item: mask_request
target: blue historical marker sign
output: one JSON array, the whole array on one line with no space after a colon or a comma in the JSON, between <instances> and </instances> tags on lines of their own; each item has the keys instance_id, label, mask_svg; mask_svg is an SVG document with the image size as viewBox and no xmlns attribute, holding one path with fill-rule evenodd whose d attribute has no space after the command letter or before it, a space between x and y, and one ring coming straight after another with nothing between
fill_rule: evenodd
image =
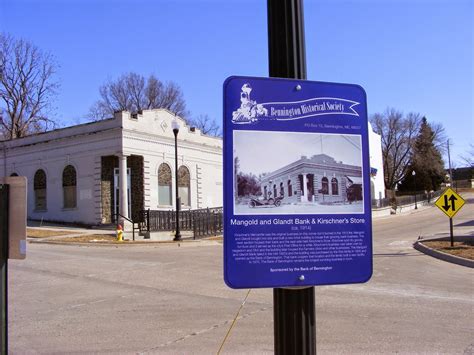
<instances>
[{"instance_id":1,"label":"blue historical marker sign","mask_svg":"<svg viewBox=\"0 0 474 355\"><path fill-rule=\"evenodd\" d=\"M372 275L372 242L369 152L366 95L363 89L356 85L269 78L231 77L224 82L224 277L229 287L242 288L307 286L366 282Z\"/></svg>"}]
</instances>

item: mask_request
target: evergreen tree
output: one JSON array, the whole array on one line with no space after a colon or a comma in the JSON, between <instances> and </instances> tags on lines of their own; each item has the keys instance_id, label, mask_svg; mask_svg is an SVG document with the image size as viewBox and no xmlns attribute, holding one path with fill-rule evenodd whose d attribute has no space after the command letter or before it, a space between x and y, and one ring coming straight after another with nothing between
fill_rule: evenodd
<instances>
[{"instance_id":1,"label":"evergreen tree","mask_svg":"<svg viewBox=\"0 0 474 355\"><path fill-rule=\"evenodd\" d=\"M418 135L414 144L411 162L404 179L399 188L402 191L429 191L439 189L440 185L443 180L445 175L444 164L441 154L435 143L435 133L425 117L423 117ZM412 175L415 170L415 176Z\"/></svg>"}]
</instances>

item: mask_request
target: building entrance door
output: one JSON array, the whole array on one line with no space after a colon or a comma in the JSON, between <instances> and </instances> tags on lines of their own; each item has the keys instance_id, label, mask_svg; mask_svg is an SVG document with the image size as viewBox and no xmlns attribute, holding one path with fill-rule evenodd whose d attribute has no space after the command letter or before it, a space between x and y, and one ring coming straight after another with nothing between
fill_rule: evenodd
<instances>
[{"instance_id":1,"label":"building entrance door","mask_svg":"<svg viewBox=\"0 0 474 355\"><path fill-rule=\"evenodd\" d=\"M314 174L307 174L307 181L308 201L311 202L313 201L314 189Z\"/></svg>"},{"instance_id":2,"label":"building entrance door","mask_svg":"<svg viewBox=\"0 0 474 355\"><path fill-rule=\"evenodd\" d=\"M117 216L120 210L119 205L119 172L119 168L114 168L114 216ZM128 216L131 220L131 199L130 190L131 182L131 178L130 174L131 174L130 168L127 168L127 189L128 211Z\"/></svg>"}]
</instances>

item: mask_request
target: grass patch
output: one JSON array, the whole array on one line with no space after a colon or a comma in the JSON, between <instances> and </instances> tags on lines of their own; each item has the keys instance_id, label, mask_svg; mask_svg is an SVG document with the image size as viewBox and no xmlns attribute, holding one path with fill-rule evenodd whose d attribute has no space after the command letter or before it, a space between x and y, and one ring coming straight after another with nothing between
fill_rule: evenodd
<instances>
[{"instance_id":1,"label":"grass patch","mask_svg":"<svg viewBox=\"0 0 474 355\"><path fill-rule=\"evenodd\" d=\"M37 229L27 228L27 237L30 238L44 238L56 236L66 235L72 233L69 231L47 230L43 229Z\"/></svg>"},{"instance_id":2,"label":"grass patch","mask_svg":"<svg viewBox=\"0 0 474 355\"><path fill-rule=\"evenodd\" d=\"M474 260L474 240L470 240L462 242L454 242L454 246L452 248L449 240L447 241L427 241L422 243L428 247L436 250L442 252L446 253L467 259Z\"/></svg>"},{"instance_id":3,"label":"grass patch","mask_svg":"<svg viewBox=\"0 0 474 355\"><path fill-rule=\"evenodd\" d=\"M219 236L214 236L203 238L201 239L204 240L215 241L222 242L223 240L223 236L221 235Z\"/></svg>"},{"instance_id":4,"label":"grass patch","mask_svg":"<svg viewBox=\"0 0 474 355\"><path fill-rule=\"evenodd\" d=\"M74 243L113 243L117 242L116 235L114 234L93 234L89 235L85 235L81 236L71 237L60 238L54 239L55 242Z\"/></svg>"}]
</instances>

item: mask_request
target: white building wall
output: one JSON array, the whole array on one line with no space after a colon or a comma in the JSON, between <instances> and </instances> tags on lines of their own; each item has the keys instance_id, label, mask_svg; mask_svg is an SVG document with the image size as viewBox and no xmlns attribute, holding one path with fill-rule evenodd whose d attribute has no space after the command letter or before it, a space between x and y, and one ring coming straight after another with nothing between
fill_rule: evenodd
<instances>
[{"instance_id":1,"label":"white building wall","mask_svg":"<svg viewBox=\"0 0 474 355\"><path fill-rule=\"evenodd\" d=\"M184 120L165 110L146 110L132 118L128 111L118 114L122 123L124 140L123 141L123 151L127 154L136 154L145 156L149 171L148 182L149 188L145 190L145 208L156 209L172 209L176 206L175 195L175 141L172 126L173 120L177 120L180 126L178 137L178 167L185 165L190 173L191 187L190 185L191 206L183 206L191 209L222 206L222 139L205 135L198 129L192 131L190 127L186 125ZM158 168L163 163L168 164L172 172L172 205L166 206L159 205L158 192Z\"/></svg>"},{"instance_id":2,"label":"white building wall","mask_svg":"<svg viewBox=\"0 0 474 355\"><path fill-rule=\"evenodd\" d=\"M120 151L120 128L115 128L112 121L104 121L93 125L82 125L27 137L7 142L5 150L0 158L1 174L9 176L13 173L27 177L28 183L28 215L29 219L72 222L79 222L93 224L100 222L97 213L99 209L97 195L97 185L100 190L100 168L97 174L97 157L103 155L113 155ZM63 195L62 178L63 170L68 165L72 165L76 170L77 190L77 208L63 209ZM34 175L38 169L42 169L46 172L47 186L47 209L43 211L35 210Z\"/></svg>"},{"instance_id":3,"label":"white building wall","mask_svg":"<svg viewBox=\"0 0 474 355\"><path fill-rule=\"evenodd\" d=\"M372 196L372 199L376 199L385 198L384 172L383 165L382 153L381 136L374 132L370 123L368 123L369 140L370 167L377 169L377 174L370 178L374 185L374 196Z\"/></svg>"}]
</instances>

